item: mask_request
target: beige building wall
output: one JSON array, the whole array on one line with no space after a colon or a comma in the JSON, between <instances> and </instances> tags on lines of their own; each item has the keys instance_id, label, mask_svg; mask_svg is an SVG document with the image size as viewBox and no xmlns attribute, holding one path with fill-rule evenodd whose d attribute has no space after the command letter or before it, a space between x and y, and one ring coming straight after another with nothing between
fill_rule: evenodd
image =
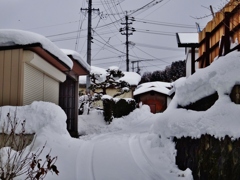
<instances>
[{"instance_id":1,"label":"beige building wall","mask_svg":"<svg viewBox=\"0 0 240 180\"><path fill-rule=\"evenodd\" d=\"M22 49L12 49L10 50L0 50L0 106L9 105L15 106L19 106L29 104L34 101L48 101L57 104L59 103L59 83L66 80L66 75L47 62L35 53L31 51L27 51Z\"/></svg>"},{"instance_id":2,"label":"beige building wall","mask_svg":"<svg viewBox=\"0 0 240 180\"><path fill-rule=\"evenodd\" d=\"M22 103L22 96L21 96L23 89L22 85L23 77L23 63L22 59L23 55L23 50L21 49L16 49L12 50L1 50L0 53L0 102L0 106L7 105L21 105Z\"/></svg>"},{"instance_id":3,"label":"beige building wall","mask_svg":"<svg viewBox=\"0 0 240 180\"><path fill-rule=\"evenodd\" d=\"M130 91L121 95L116 97L117 98L133 98L133 92L130 88ZM107 89L106 92L106 94L112 96L113 98L113 95L117 94L117 90L115 89ZM94 102L93 103L93 107L101 107L99 108L103 107L102 101L96 101ZM83 92L81 93L85 94L86 90L85 88L79 87L79 92ZM99 92L98 89L97 92Z\"/></svg>"},{"instance_id":4,"label":"beige building wall","mask_svg":"<svg viewBox=\"0 0 240 180\"><path fill-rule=\"evenodd\" d=\"M24 51L24 77L23 88L23 105L31 104L34 101L43 101L52 102L56 104L59 104L59 83L65 81L66 77L66 75L54 67L39 56L33 52L29 51Z\"/></svg>"}]
</instances>

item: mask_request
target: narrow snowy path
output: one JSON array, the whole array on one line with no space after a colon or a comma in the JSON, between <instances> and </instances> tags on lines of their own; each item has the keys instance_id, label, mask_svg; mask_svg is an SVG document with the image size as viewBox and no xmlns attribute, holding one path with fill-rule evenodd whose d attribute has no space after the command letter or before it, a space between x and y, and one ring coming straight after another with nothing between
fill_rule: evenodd
<instances>
[{"instance_id":1,"label":"narrow snowy path","mask_svg":"<svg viewBox=\"0 0 240 180\"><path fill-rule=\"evenodd\" d=\"M172 180L187 179L183 172L178 169L175 164L175 152L174 143L170 140L165 138L161 138L158 134L152 133L151 134L150 129L154 122L153 114L144 111L136 110L135 112L128 116L121 119L116 119L109 125L102 125L98 122L94 123L98 120L99 116L91 116L84 118L82 115L81 128L81 132L86 132L88 135L80 137L79 144L77 152L75 169L76 175L76 180L167 180L171 179ZM86 126L86 130L82 128Z\"/></svg>"},{"instance_id":2,"label":"narrow snowy path","mask_svg":"<svg viewBox=\"0 0 240 180\"><path fill-rule=\"evenodd\" d=\"M78 152L76 170L78 179L87 180L111 180L124 179L153 180L158 180L162 179L158 169L154 167L153 163L147 156L142 147L141 140L141 136L138 136L130 134L122 134L106 133L108 134L103 134L93 138L93 139L82 143Z\"/></svg>"}]
</instances>

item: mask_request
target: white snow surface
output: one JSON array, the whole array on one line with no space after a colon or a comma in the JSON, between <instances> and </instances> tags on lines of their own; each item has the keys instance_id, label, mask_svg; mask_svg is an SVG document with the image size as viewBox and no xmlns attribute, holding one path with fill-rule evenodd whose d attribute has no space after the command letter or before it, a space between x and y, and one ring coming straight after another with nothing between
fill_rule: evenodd
<instances>
[{"instance_id":1,"label":"white snow surface","mask_svg":"<svg viewBox=\"0 0 240 180\"><path fill-rule=\"evenodd\" d=\"M51 103L41 102L35 102L30 105L21 107L15 107L5 106L0 109L2 121L8 112L14 112L17 108L17 117L19 120L26 119L27 123L27 131L32 132L36 132L36 139L33 151L38 149L47 141L46 149L41 156L44 158L51 148L51 156L58 156L58 160L56 164L60 172L58 176L50 173L47 175L46 179L94 180L130 180L134 179L143 180L171 180L180 179L189 180L193 178L189 169L185 171L180 171L175 164L175 158L176 154L175 145L172 141L172 137L178 137L189 136L193 138L197 138L206 133L221 139L227 135L234 139L240 137L240 123L239 119L240 115L240 105L234 104L230 99L228 95L233 85L239 82L239 74L237 70L240 69L239 52L232 52L232 53L213 62L209 67L199 70L187 79L183 78L174 83L176 93L167 110L162 113L156 114L152 114L149 107L144 105L134 111L127 116L120 118L115 118L110 125L106 125L101 111L91 111L89 115L79 115L78 127L79 133L84 135L77 139L70 137L66 130L66 116L61 108ZM220 97L212 107L205 111L198 112L196 111L176 108L178 104L187 104L195 101L204 96L206 96L216 91Z\"/></svg>"},{"instance_id":2,"label":"white snow surface","mask_svg":"<svg viewBox=\"0 0 240 180\"><path fill-rule=\"evenodd\" d=\"M198 37L198 33L178 33L179 37L181 43L198 43L199 41Z\"/></svg>"},{"instance_id":3,"label":"white snow surface","mask_svg":"<svg viewBox=\"0 0 240 180\"><path fill-rule=\"evenodd\" d=\"M129 83L129 84L133 86L137 86L141 79L141 76L138 74L134 72L123 72L124 74L125 75L117 80L120 81L125 81ZM99 82L101 82L105 81L107 73L106 69L101 68L93 66L91 66L91 73L98 74L101 76L98 78ZM79 79L79 84L81 84L85 85L86 83L86 76L80 76ZM115 66L112 66L108 68L111 69L118 70L119 68Z\"/></svg>"},{"instance_id":4,"label":"white snow surface","mask_svg":"<svg viewBox=\"0 0 240 180\"><path fill-rule=\"evenodd\" d=\"M0 132L2 132L2 128L4 125L4 120L6 123L7 119L7 114L9 113L11 117L12 120L16 119L18 122L22 122L24 120L26 121L25 132L29 134L42 132L42 128L52 129L50 130L54 131L60 134L68 134L68 131L66 129L66 120L67 118L65 112L58 106L53 103L52 103L40 101L38 102L34 102L30 105L22 106L13 107L15 106L4 106L0 107L0 119L1 117L0 126ZM21 126L19 125L16 130L17 133L21 132Z\"/></svg>"},{"instance_id":5,"label":"white snow surface","mask_svg":"<svg viewBox=\"0 0 240 180\"><path fill-rule=\"evenodd\" d=\"M70 55L82 65L86 70L90 71L91 67L90 66L83 58L79 53L73 50L67 49L61 49L66 55Z\"/></svg>"},{"instance_id":6,"label":"white snow surface","mask_svg":"<svg viewBox=\"0 0 240 180\"><path fill-rule=\"evenodd\" d=\"M72 138L66 131L66 116L61 108L52 103L42 102L35 102L30 105L17 108L17 120L26 119L27 124L26 128L27 132L36 132L36 139L32 151L34 152L41 148L47 142L46 146L40 158L44 159L51 149L51 157L58 156L56 164L59 171L59 175L48 173L45 179L53 180L58 179L64 180L68 179L75 180L120 180L124 179L153 180L178 180L182 179L187 180L192 180L192 175L189 169L183 171L179 170L175 164L175 158L176 152L174 143L169 139L160 137L157 133L149 132L150 128L154 122L154 114L151 113L149 107L145 105L134 111L129 115L121 118L115 119L110 125L106 125L101 111L91 111L91 115L79 115L79 134L85 134L78 139ZM8 112L15 113L16 107L5 106L1 108L1 121L5 117ZM24 174L22 176L14 179L24 179ZM4 151L3 147L0 151Z\"/></svg>"},{"instance_id":7,"label":"white snow surface","mask_svg":"<svg viewBox=\"0 0 240 180\"><path fill-rule=\"evenodd\" d=\"M166 95L170 95L171 92L170 89L172 87L171 83L163 82L149 82L145 83L138 85L134 92L133 93L134 96L147 92L152 91L158 92Z\"/></svg>"},{"instance_id":8,"label":"white snow surface","mask_svg":"<svg viewBox=\"0 0 240 180\"><path fill-rule=\"evenodd\" d=\"M239 72L240 66L240 54L237 50L225 56L218 58L209 66L203 69L199 69L192 75L187 78L181 78L174 83L175 95L166 111L162 114L156 116L156 122L153 127L153 131L161 134L167 137L175 136L177 137L188 136L198 138L203 134L209 134L214 136L217 138L222 138L228 135L234 139L240 137L240 130L239 132L240 123L239 119L240 115L240 106L232 102L229 96L232 88L235 84L240 84ZM217 92L219 97L213 106L206 111L197 111L182 109L177 109L177 105L187 105L214 93Z\"/></svg>"},{"instance_id":9,"label":"white snow surface","mask_svg":"<svg viewBox=\"0 0 240 180\"><path fill-rule=\"evenodd\" d=\"M52 42L47 38L39 34L27 31L11 29L0 29L0 46L4 46L23 45L29 45L35 43L40 43L45 50L46 50L55 56L59 58L59 60L66 64L71 70L73 66L73 63L71 59L65 54Z\"/></svg>"}]
</instances>

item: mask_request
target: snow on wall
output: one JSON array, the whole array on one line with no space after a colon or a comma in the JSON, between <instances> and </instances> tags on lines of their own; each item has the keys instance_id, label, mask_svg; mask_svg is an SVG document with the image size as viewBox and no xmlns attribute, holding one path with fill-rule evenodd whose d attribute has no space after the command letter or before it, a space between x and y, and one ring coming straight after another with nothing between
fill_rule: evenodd
<instances>
[{"instance_id":1,"label":"snow on wall","mask_svg":"<svg viewBox=\"0 0 240 180\"><path fill-rule=\"evenodd\" d=\"M188 78L181 78L174 83L174 87L176 92L170 104L165 112L156 116L156 122L152 129L154 131L168 137L174 136L179 138L189 136L194 138L198 138L203 134L208 134L221 139L227 135L233 138L240 138L240 130L239 132L240 123L239 119L240 115L240 105L231 102L229 95L233 86L240 83L239 68L240 70L240 54L237 50L225 56L215 60L211 65L203 69L198 69L193 75ZM218 93L219 98L212 107L205 111L196 111L179 108L176 108L179 104L183 106L212 94L214 91Z\"/></svg>"},{"instance_id":2,"label":"snow on wall","mask_svg":"<svg viewBox=\"0 0 240 180\"><path fill-rule=\"evenodd\" d=\"M232 88L235 84L240 83L240 78L239 74L240 64L239 57L240 59L240 53L236 51L232 52L227 55L215 60L211 65L205 68L196 70L196 73L189 77L185 80L180 79L174 84L176 91L177 100L178 104L184 106L194 102L202 98L212 94L216 91L218 92L218 95L230 94Z\"/></svg>"},{"instance_id":3,"label":"snow on wall","mask_svg":"<svg viewBox=\"0 0 240 180\"><path fill-rule=\"evenodd\" d=\"M35 43L39 43L41 44L43 48L55 56L59 58L59 60L63 62L65 64L70 68L72 69L73 65L73 63L71 59L65 54L53 43L50 40L43 36L42 35L31 32L21 30L7 29L0 29L0 47L18 45L29 45Z\"/></svg>"}]
</instances>

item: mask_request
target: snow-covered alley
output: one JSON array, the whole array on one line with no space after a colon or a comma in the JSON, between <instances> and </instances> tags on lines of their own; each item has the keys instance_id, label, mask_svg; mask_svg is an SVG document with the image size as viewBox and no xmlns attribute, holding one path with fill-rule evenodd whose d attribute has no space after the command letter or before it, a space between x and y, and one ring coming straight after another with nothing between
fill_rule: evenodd
<instances>
[{"instance_id":1,"label":"snow-covered alley","mask_svg":"<svg viewBox=\"0 0 240 180\"><path fill-rule=\"evenodd\" d=\"M41 156L43 159L51 150L51 155L59 157L56 164L59 171L59 175L48 173L45 179L54 180L56 179L83 180L157 180L192 179L192 173L188 168L184 171L179 170L175 161L176 153L175 145L170 137L188 137L197 138L204 134L208 134L220 139L227 135L233 139L237 139L240 137L239 126L240 106L232 102L229 96L232 86L238 82L240 65L239 59L240 54L236 51L218 59L210 66L204 69L200 69L193 75L188 78L181 78L174 83L174 86L177 90L175 95L167 109L164 113L151 114L149 106L143 105L132 112L128 115L121 118L116 118L107 126L101 113L95 111L91 111L90 115L82 115L78 116L78 130L80 135L80 139L72 138L66 128L66 115L60 107L53 103L36 101L29 105L16 107L12 106L3 106L0 110L1 120L0 125L2 128L8 113L13 117L16 113L18 121L26 120L26 133L36 133L36 139L32 151L34 152L38 150L47 142L46 146ZM195 101L210 94L215 91L217 92L219 97L215 103L207 111L197 111L178 108L178 104L185 105ZM20 127L16 129L16 133L22 129ZM14 179L26 179L21 176Z\"/></svg>"},{"instance_id":2,"label":"snow-covered alley","mask_svg":"<svg viewBox=\"0 0 240 180\"><path fill-rule=\"evenodd\" d=\"M76 159L77 163L76 168L76 176L83 179L91 179L95 180L112 179L116 180L125 179L153 180L168 179L186 179L188 175L192 177L188 171L184 172L179 171L174 164L174 153L175 155L174 144L169 140L161 139L158 134L150 133L149 131L153 122L154 115L150 113L148 107L143 107L132 113L128 116L123 118L115 119L113 123L107 126L105 124L103 118L99 114L95 113L88 115L79 116L79 130L88 134L88 135L80 137L81 144L79 148L78 154Z\"/></svg>"}]
</instances>

